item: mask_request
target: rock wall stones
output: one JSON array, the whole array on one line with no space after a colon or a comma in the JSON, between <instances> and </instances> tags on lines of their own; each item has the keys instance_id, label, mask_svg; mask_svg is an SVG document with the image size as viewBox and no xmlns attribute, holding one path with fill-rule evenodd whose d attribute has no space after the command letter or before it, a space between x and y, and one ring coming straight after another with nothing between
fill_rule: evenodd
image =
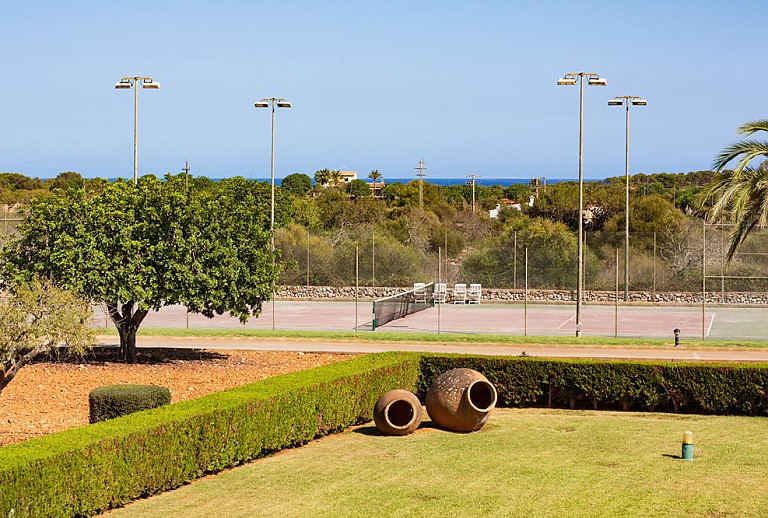
<instances>
[{"instance_id":1,"label":"rock wall stones","mask_svg":"<svg viewBox=\"0 0 768 518\"><path fill-rule=\"evenodd\" d=\"M308 286L279 286L276 298L291 300L309 300L328 299L351 300L355 298L355 287ZM651 304L690 305L701 304L702 292L658 292L654 295L651 291L634 291L629 294L630 302ZM768 305L768 293L762 292L707 292L706 297L706 304L759 305ZM528 290L528 302L557 303L569 303L576 300L576 290ZM483 289L481 299L485 302L523 302L526 296L523 289ZM410 288L404 287L359 287L358 297L362 300L371 300L398 294ZM584 290L582 300L586 303L613 303L615 295L613 291L600 291ZM452 288L448 288L448 301L451 302ZM619 292L620 300L623 300L623 292Z\"/></svg>"}]
</instances>

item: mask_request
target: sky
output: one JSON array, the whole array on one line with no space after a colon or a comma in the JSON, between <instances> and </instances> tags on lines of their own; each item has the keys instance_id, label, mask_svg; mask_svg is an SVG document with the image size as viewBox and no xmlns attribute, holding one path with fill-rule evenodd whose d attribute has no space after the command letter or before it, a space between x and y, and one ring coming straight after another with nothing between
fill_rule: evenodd
<instances>
[{"instance_id":1,"label":"sky","mask_svg":"<svg viewBox=\"0 0 768 518\"><path fill-rule=\"evenodd\" d=\"M768 117L768 69L760 42L768 21L768 11L763 1L531 2L500 1L454 2L301 2L209 1L53 2L0 0L0 170L48 178L64 171L76 171L87 177L131 177L133 170L133 91L114 89L114 83L124 76L149 76L162 83L161 90L139 90L139 174L179 172L186 158L194 175L270 177L270 110L253 108L253 101L270 96L287 98L294 107L276 112L275 173L278 178L297 171L311 175L320 168L355 170L363 177L376 168L387 178L413 178L419 158L426 162L428 178L460 178L473 173L485 178L578 177L579 88L555 85L557 78L568 72L596 72L608 79L608 87L584 87L584 174L589 180L624 174L624 109L606 104L615 95L640 95L649 105L630 110L630 173L683 172L707 169L718 151L737 139L736 128L744 122Z\"/></svg>"}]
</instances>

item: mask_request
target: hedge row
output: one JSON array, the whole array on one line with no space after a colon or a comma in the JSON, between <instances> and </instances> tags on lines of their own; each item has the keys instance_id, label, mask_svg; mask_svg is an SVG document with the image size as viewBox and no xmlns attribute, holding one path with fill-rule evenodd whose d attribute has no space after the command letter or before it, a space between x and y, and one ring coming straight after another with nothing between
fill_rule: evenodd
<instances>
[{"instance_id":1,"label":"hedge row","mask_svg":"<svg viewBox=\"0 0 768 518\"><path fill-rule=\"evenodd\" d=\"M418 356L386 353L362 357L332 365L269 379L235 389L82 427L0 448L0 516L59 516L88 515L122 505L130 500L172 489L207 473L219 471L285 448L301 445L312 439L371 419L375 402L381 393L393 388L415 389L419 374Z\"/></svg>"},{"instance_id":2,"label":"hedge row","mask_svg":"<svg viewBox=\"0 0 768 518\"><path fill-rule=\"evenodd\" d=\"M456 355L423 355L421 359L421 376L418 389L419 396L423 399L433 379L442 372L457 367L471 368L481 372L498 388L499 406L520 407L530 406L698 413L710 414L764 416L768 415L768 364L721 364L588 360L554 360L514 357L472 357Z\"/></svg>"}]
</instances>

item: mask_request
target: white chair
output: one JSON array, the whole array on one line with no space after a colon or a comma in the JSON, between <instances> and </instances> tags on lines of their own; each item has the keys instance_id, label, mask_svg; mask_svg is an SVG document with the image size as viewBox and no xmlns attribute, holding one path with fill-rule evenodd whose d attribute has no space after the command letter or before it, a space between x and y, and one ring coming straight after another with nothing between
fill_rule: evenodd
<instances>
[{"instance_id":1,"label":"white chair","mask_svg":"<svg viewBox=\"0 0 768 518\"><path fill-rule=\"evenodd\" d=\"M481 296L481 284L475 283L470 284L468 293L467 297L470 304L474 303L476 304L480 304Z\"/></svg>"},{"instance_id":2,"label":"white chair","mask_svg":"<svg viewBox=\"0 0 768 518\"><path fill-rule=\"evenodd\" d=\"M467 288L465 283L454 284L453 299L453 304L466 304Z\"/></svg>"},{"instance_id":3,"label":"white chair","mask_svg":"<svg viewBox=\"0 0 768 518\"><path fill-rule=\"evenodd\" d=\"M427 300L426 289L425 290L426 283L414 283L413 288L414 298L414 302L419 303L426 303Z\"/></svg>"},{"instance_id":4,"label":"white chair","mask_svg":"<svg viewBox=\"0 0 768 518\"><path fill-rule=\"evenodd\" d=\"M447 296L447 287L446 283L435 283L435 287L433 295L433 299L435 303L445 303Z\"/></svg>"}]
</instances>

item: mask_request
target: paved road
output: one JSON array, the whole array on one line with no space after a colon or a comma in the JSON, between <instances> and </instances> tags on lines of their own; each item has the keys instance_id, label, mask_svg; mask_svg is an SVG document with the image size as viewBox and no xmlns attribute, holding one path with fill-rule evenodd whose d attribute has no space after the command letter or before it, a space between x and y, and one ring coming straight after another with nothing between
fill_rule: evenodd
<instances>
[{"instance_id":1,"label":"paved road","mask_svg":"<svg viewBox=\"0 0 768 518\"><path fill-rule=\"evenodd\" d=\"M297 339L267 339L212 337L137 337L137 347L245 350L258 350L347 353L369 353L389 351L407 351L493 355L521 355L524 351L528 356L554 358L650 359L655 360L699 361L768 361L768 349L740 348L697 348L662 346L647 347L633 346L618 347L612 346L600 346L590 347L578 346L480 344L446 343L364 342ZM103 345L117 345L116 337L105 336L100 338Z\"/></svg>"}]
</instances>

